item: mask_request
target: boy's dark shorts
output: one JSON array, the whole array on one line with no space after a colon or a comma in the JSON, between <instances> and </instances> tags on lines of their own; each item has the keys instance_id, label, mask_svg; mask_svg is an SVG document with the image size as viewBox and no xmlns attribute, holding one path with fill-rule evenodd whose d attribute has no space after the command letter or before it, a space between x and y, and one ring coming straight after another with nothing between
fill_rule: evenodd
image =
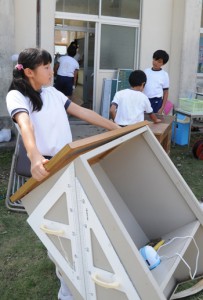
<instances>
[{"instance_id":1,"label":"boy's dark shorts","mask_svg":"<svg viewBox=\"0 0 203 300\"><path fill-rule=\"evenodd\" d=\"M159 109L160 109L162 105L163 99L162 97L156 97L152 98L149 98L151 105L153 109L153 112L156 113L157 113Z\"/></svg>"},{"instance_id":2,"label":"boy's dark shorts","mask_svg":"<svg viewBox=\"0 0 203 300\"><path fill-rule=\"evenodd\" d=\"M67 96L71 96L73 92L74 77L73 79L73 77L63 76L57 75L55 84L55 88L60 91L65 95Z\"/></svg>"}]
</instances>

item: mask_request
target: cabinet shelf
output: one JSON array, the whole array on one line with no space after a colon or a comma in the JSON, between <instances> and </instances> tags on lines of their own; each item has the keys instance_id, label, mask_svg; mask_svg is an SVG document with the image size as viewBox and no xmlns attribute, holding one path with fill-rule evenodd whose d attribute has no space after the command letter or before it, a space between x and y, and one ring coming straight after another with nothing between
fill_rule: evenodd
<instances>
[{"instance_id":1,"label":"cabinet shelf","mask_svg":"<svg viewBox=\"0 0 203 300\"><path fill-rule=\"evenodd\" d=\"M191 242L193 242L192 238L187 238L183 239L177 239L172 242L164 247L162 247L158 253L161 257L173 257L168 259L166 258L161 259L161 262L159 266L153 270L152 269L152 273L161 289L164 290L166 287L176 269L181 261L181 259L178 255L174 256L176 252L177 253L183 257L185 253ZM166 241L166 243L173 239L175 237L184 237L189 236L194 237L200 225L200 221L194 221L189 224L182 227L162 237Z\"/></svg>"}]
</instances>

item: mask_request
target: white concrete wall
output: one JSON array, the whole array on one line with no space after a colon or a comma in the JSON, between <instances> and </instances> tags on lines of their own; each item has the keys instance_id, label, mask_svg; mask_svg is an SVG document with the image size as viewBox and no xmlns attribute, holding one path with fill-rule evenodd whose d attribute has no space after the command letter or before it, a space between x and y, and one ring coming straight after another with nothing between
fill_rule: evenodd
<instances>
[{"instance_id":1,"label":"white concrete wall","mask_svg":"<svg viewBox=\"0 0 203 300\"><path fill-rule=\"evenodd\" d=\"M202 8L202 0L185 0L185 12L184 25L182 45L181 58L180 74L180 78L179 95L182 96L187 96L190 91L196 92L196 79L198 62L199 48L200 28L200 24Z\"/></svg>"},{"instance_id":2,"label":"white concrete wall","mask_svg":"<svg viewBox=\"0 0 203 300\"><path fill-rule=\"evenodd\" d=\"M170 67L170 92L169 97L172 102L177 105L178 105L179 92L181 76L181 63L182 59L183 43L184 27L185 11L185 7L186 1L184 0L180 0L176 1L174 0L173 3L173 15L171 27L171 33L170 58L170 63L169 61Z\"/></svg>"},{"instance_id":3,"label":"white concrete wall","mask_svg":"<svg viewBox=\"0 0 203 300\"><path fill-rule=\"evenodd\" d=\"M16 53L20 53L23 49L32 47L36 47L36 32L37 16L36 12L37 8L37 1L35 0L14 0L15 6L15 49Z\"/></svg>"},{"instance_id":4,"label":"white concrete wall","mask_svg":"<svg viewBox=\"0 0 203 300\"><path fill-rule=\"evenodd\" d=\"M200 29L200 25L202 6L202 0L180 0L178 1L174 0L173 16L172 27L171 52L170 75L171 86L170 89L170 96L173 102L178 106L180 97L188 97L191 93L196 91L196 80L198 60L199 48Z\"/></svg>"},{"instance_id":5,"label":"white concrete wall","mask_svg":"<svg viewBox=\"0 0 203 300\"><path fill-rule=\"evenodd\" d=\"M37 0L16 0L15 3L15 48L18 53L25 48L32 47L37 47ZM56 0L49 0L47 1L40 1L41 6L40 9L40 44L39 46L47 50L53 55L54 49L54 26L55 4Z\"/></svg>"},{"instance_id":6,"label":"white concrete wall","mask_svg":"<svg viewBox=\"0 0 203 300\"><path fill-rule=\"evenodd\" d=\"M11 58L13 54L17 54L23 49L27 47L36 47L36 0L0 0L0 45L1 43L0 59L0 116L8 116L5 100L8 89L12 79L12 74L13 68L17 61L12 62Z\"/></svg>"},{"instance_id":7,"label":"white concrete wall","mask_svg":"<svg viewBox=\"0 0 203 300\"><path fill-rule=\"evenodd\" d=\"M169 62L162 68L168 72L171 80L170 67L171 63L172 65L171 56L171 38L172 34L171 29L173 13L173 0L159 0L155 1L147 0L143 0L142 15L141 24L142 22L141 29L140 52L140 68L144 70L144 69L152 66L152 57L154 52L159 49L165 50L169 55Z\"/></svg>"},{"instance_id":8,"label":"white concrete wall","mask_svg":"<svg viewBox=\"0 0 203 300\"><path fill-rule=\"evenodd\" d=\"M171 25L173 9L173 0L143 0L141 27L140 53L140 68L143 69L152 66L152 56L155 51L159 49L162 49L166 51L170 54L171 30ZM167 70L170 68L168 63L164 68Z\"/></svg>"},{"instance_id":9,"label":"white concrete wall","mask_svg":"<svg viewBox=\"0 0 203 300\"><path fill-rule=\"evenodd\" d=\"M166 50L170 56L169 62L163 67L169 73L170 81L169 98L177 107L179 97L188 95L190 91L196 91L196 80L198 56L200 29L200 22L202 7L202 0L158 0L154 1L148 0L143 0L142 21L140 48L140 68L143 69L152 65L152 55L155 50L160 49Z\"/></svg>"},{"instance_id":10,"label":"white concrete wall","mask_svg":"<svg viewBox=\"0 0 203 300\"><path fill-rule=\"evenodd\" d=\"M12 71L16 61L12 62L11 57L14 54L19 54L23 49L31 47L36 47L37 43L37 0L0 0L0 42L1 46L0 57L0 117L8 115L5 102L5 98L12 78ZM55 0L51 0L47 1L41 1L41 15L40 25L41 27L40 38L41 47L49 51L53 57L54 51L54 28Z\"/></svg>"},{"instance_id":11,"label":"white concrete wall","mask_svg":"<svg viewBox=\"0 0 203 300\"><path fill-rule=\"evenodd\" d=\"M54 35L55 15L55 6L56 0L50 0L46 1L41 1L41 19L40 21L41 25L40 42L40 46L50 52L53 58L54 56ZM48 6L47 4L48 1Z\"/></svg>"},{"instance_id":12,"label":"white concrete wall","mask_svg":"<svg viewBox=\"0 0 203 300\"><path fill-rule=\"evenodd\" d=\"M8 115L6 106L5 101L6 95L11 81L13 65L11 58L12 54L14 54L14 5L13 0L1 0L0 3L0 46L1 44L0 51L0 117Z\"/></svg>"}]
</instances>

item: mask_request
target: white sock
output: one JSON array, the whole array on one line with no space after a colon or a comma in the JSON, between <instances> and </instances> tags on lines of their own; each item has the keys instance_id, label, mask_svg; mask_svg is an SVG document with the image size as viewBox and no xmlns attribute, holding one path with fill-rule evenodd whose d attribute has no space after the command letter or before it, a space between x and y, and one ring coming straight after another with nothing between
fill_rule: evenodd
<instances>
[{"instance_id":1,"label":"white sock","mask_svg":"<svg viewBox=\"0 0 203 300\"><path fill-rule=\"evenodd\" d=\"M58 269L57 267L56 270L56 274L60 281L61 286L58 293L58 299L63 300L74 300L72 295L71 292L67 286Z\"/></svg>"}]
</instances>

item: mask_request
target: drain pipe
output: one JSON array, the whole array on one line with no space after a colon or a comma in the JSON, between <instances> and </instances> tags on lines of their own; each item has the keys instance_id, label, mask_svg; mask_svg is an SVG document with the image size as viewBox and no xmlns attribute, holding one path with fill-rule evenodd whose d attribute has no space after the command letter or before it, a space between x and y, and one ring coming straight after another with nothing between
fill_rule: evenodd
<instances>
[{"instance_id":1,"label":"drain pipe","mask_svg":"<svg viewBox=\"0 0 203 300\"><path fill-rule=\"evenodd\" d=\"M40 36L41 28L41 0L37 0L37 7L36 22L36 46L39 47L40 47L40 40L41 34Z\"/></svg>"}]
</instances>

